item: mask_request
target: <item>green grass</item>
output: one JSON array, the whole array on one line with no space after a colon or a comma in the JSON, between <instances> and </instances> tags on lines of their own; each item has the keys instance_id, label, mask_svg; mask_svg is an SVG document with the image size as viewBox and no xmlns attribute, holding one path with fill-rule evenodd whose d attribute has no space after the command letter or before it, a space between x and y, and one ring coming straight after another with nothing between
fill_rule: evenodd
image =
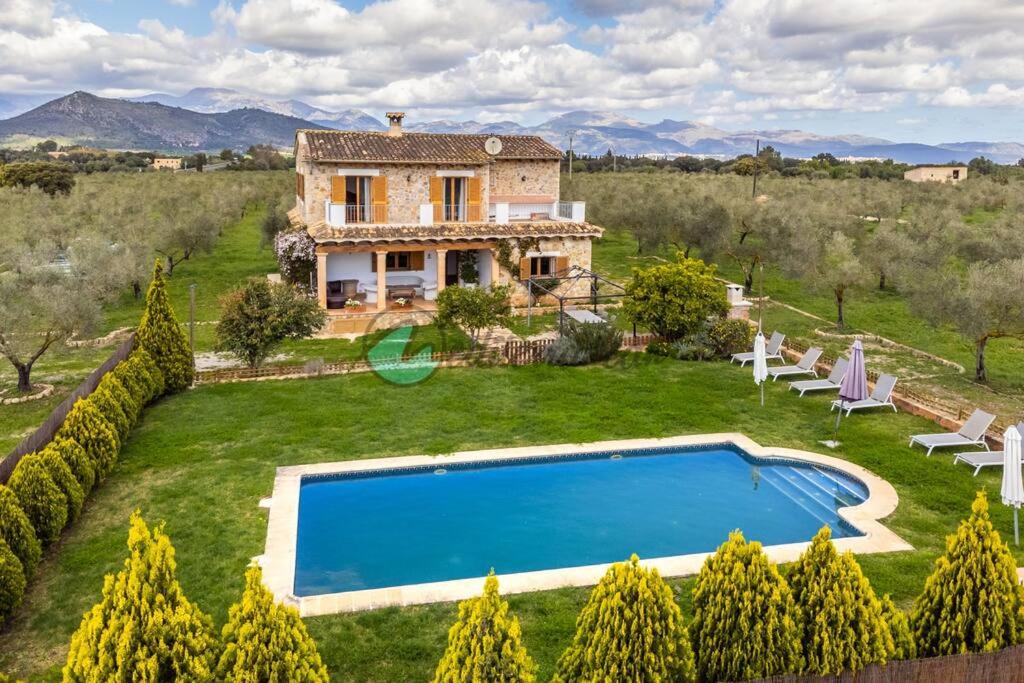
<instances>
[{"instance_id":1,"label":"green grass","mask_svg":"<svg viewBox=\"0 0 1024 683\"><path fill-rule=\"evenodd\" d=\"M608 364L581 368L530 367L442 370L420 385L397 387L370 375L204 386L153 405L127 443L119 466L93 495L81 519L47 555L23 607L0 638L0 668L37 680L56 680L68 640L83 612L98 599L104 573L116 570L123 559L128 515L138 507L149 521L165 520L176 549L180 578L187 593L221 625L241 589L243 572L250 558L262 552L267 514L256 503L271 492L275 468L281 465L471 449L727 431L741 431L765 445L820 450L817 440L829 436L832 424L825 397L799 398L781 383L768 385L767 407L760 408L748 370L725 364L684 363L638 354L624 354ZM905 608L919 591L933 561L981 486L998 497L998 475L990 471L975 479L966 467L952 467L950 455L925 456L906 447L907 434L935 429L933 424L905 414L858 414L843 422L839 456L865 466L893 483L900 496L900 506L886 524L915 546L916 551L859 558L876 589L893 594ZM309 619L308 623L336 681L425 681L441 653L455 606L443 604ZM511 597L512 606L522 620L525 641L545 680L571 636L574 619L588 591L567 589ZM1003 533L1012 528L1009 509L995 503L992 516ZM672 580L681 606L688 612L691 580ZM398 416L395 406L417 406Z\"/></svg>"}]
</instances>

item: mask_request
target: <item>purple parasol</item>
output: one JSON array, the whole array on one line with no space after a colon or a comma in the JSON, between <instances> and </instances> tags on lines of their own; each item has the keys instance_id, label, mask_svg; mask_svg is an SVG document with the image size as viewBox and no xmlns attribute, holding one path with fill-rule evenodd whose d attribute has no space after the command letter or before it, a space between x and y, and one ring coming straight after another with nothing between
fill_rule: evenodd
<instances>
[{"instance_id":1,"label":"purple parasol","mask_svg":"<svg viewBox=\"0 0 1024 683\"><path fill-rule=\"evenodd\" d=\"M840 386L839 395L840 400L852 402L862 400L868 397L867 382L862 342L858 339L853 342L848 368Z\"/></svg>"}]
</instances>

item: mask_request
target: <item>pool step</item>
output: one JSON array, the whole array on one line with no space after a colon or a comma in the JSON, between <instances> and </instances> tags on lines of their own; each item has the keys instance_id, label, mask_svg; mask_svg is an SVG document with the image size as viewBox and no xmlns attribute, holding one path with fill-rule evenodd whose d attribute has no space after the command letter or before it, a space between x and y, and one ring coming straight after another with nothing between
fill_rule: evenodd
<instances>
[{"instance_id":1,"label":"pool step","mask_svg":"<svg viewBox=\"0 0 1024 683\"><path fill-rule=\"evenodd\" d=\"M790 480L825 506L831 508L836 501L840 502L840 507L852 506L858 504L861 499L850 493L845 487L837 486L839 482L832 478L824 479L819 477L818 471L795 468L790 470L785 470L779 473Z\"/></svg>"},{"instance_id":2,"label":"pool step","mask_svg":"<svg viewBox=\"0 0 1024 683\"><path fill-rule=\"evenodd\" d=\"M830 507L823 504L821 500L808 493L808 491L781 474L776 468L768 467L761 470L761 482L769 484L816 519L823 525L834 526L834 523L829 521L833 516Z\"/></svg>"}]
</instances>

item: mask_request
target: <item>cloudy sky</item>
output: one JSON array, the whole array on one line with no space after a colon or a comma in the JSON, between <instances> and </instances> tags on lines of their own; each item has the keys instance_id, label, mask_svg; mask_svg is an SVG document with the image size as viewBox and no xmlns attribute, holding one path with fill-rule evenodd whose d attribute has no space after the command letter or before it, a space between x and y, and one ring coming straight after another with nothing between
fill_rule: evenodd
<instances>
[{"instance_id":1,"label":"cloudy sky","mask_svg":"<svg viewBox=\"0 0 1024 683\"><path fill-rule=\"evenodd\" d=\"M79 0L0 0L0 100L81 90L109 96L135 96L157 91L179 95L196 86L225 87L276 99L297 98L328 109L361 108L379 117L385 109L402 108L417 120L442 118L539 122L553 114L579 109L614 110L649 122L667 118L697 120L728 129L798 128L821 133L854 133L930 143L979 140L1024 140L1024 2L1017 0Z\"/></svg>"}]
</instances>

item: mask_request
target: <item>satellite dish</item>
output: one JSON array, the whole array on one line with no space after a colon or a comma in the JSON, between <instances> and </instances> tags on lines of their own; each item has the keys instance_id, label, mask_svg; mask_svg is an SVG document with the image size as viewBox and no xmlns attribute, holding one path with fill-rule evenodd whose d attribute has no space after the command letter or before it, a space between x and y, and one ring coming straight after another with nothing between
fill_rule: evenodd
<instances>
[{"instance_id":1,"label":"satellite dish","mask_svg":"<svg viewBox=\"0 0 1024 683\"><path fill-rule=\"evenodd\" d=\"M485 150L489 155L495 156L501 152L502 148L502 142L498 137L492 136L487 139L484 144Z\"/></svg>"}]
</instances>

